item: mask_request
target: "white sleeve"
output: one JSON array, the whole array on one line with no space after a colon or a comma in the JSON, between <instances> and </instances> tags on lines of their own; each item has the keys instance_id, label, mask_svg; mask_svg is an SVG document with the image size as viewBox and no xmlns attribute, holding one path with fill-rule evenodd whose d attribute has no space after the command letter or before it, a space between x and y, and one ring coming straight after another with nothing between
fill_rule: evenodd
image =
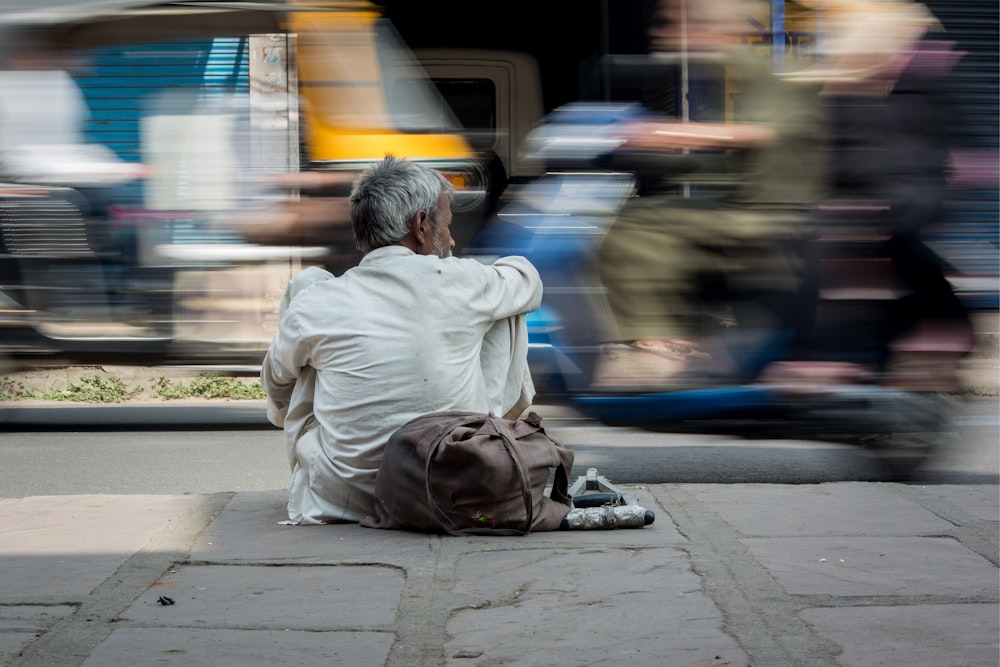
<instances>
[{"instance_id":1,"label":"white sleeve","mask_svg":"<svg viewBox=\"0 0 1000 667\"><path fill-rule=\"evenodd\" d=\"M502 257L486 267L487 272L493 272L492 276L488 275L478 296L481 306L492 314L494 321L530 312L538 308L541 302L543 289L541 279L537 270L526 258L518 256Z\"/></svg>"},{"instance_id":2,"label":"white sleeve","mask_svg":"<svg viewBox=\"0 0 1000 667\"><path fill-rule=\"evenodd\" d=\"M485 335L480 356L480 362L493 412L498 416L515 419L531 404L535 392L527 361L528 342L525 314L539 308L542 296L542 283L536 268L524 257L512 256L498 259L491 267L502 277L499 283L487 288L487 301L497 300L493 313L498 318Z\"/></svg>"},{"instance_id":3,"label":"white sleeve","mask_svg":"<svg viewBox=\"0 0 1000 667\"><path fill-rule=\"evenodd\" d=\"M307 288L317 282L333 278L332 274L317 267L310 267L296 274L289 283L282 296L279 308L279 326L261 366L261 384L267 396L267 415L270 422L276 426L283 426L286 419L296 382L301 375L307 362L307 350L297 334L299 330L296 316L288 314L295 297Z\"/></svg>"}]
</instances>

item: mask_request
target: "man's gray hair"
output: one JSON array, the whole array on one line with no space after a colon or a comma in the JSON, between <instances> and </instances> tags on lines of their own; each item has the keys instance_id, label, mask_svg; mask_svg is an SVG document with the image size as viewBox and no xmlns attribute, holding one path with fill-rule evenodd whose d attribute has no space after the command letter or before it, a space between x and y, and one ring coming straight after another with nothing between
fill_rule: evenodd
<instances>
[{"instance_id":1,"label":"man's gray hair","mask_svg":"<svg viewBox=\"0 0 1000 667\"><path fill-rule=\"evenodd\" d=\"M409 230L408 221L421 210L426 210L432 227L436 229L440 195L445 193L449 202L453 199L453 186L439 172L407 160L387 154L384 159L370 167L355 181L350 195L351 215L356 245L363 252L398 243L405 237Z\"/></svg>"}]
</instances>

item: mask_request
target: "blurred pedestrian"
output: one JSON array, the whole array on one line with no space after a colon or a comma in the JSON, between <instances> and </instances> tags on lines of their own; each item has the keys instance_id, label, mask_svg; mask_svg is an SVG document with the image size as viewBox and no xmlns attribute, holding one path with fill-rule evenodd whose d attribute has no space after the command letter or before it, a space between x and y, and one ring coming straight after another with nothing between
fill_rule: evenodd
<instances>
[{"instance_id":1,"label":"blurred pedestrian","mask_svg":"<svg viewBox=\"0 0 1000 667\"><path fill-rule=\"evenodd\" d=\"M119 306L128 300L128 274L137 260L137 242L131 230L118 229L112 223L110 212L115 188L146 176L146 165L123 160L105 145L87 140L84 130L90 111L83 94L70 71L80 63L54 42L26 28L22 31L5 33L0 62L0 180L56 188L72 188L74 193L52 195L66 198L78 211L90 250L99 260L110 305ZM78 247L64 247L67 236L49 228L52 245L62 252L84 252Z\"/></svg>"},{"instance_id":2,"label":"blurred pedestrian","mask_svg":"<svg viewBox=\"0 0 1000 667\"><path fill-rule=\"evenodd\" d=\"M516 417L529 405L535 392L528 370L525 314L539 307L543 288L537 270L523 257L503 257L488 265L475 260L451 257L451 186L439 173L408 161L388 156L359 177L350 194L352 224L358 248L365 253L359 265L338 277L316 268L296 275L287 288L278 330L264 360L260 377L268 397L268 419L285 429L292 474L288 505L289 524L355 521L373 513L374 480L386 442L392 433L415 416L452 409Z\"/></svg>"},{"instance_id":3,"label":"blurred pedestrian","mask_svg":"<svg viewBox=\"0 0 1000 667\"><path fill-rule=\"evenodd\" d=\"M873 255L889 259L907 294L897 303L888 329L880 332L892 353L887 362L890 380L904 386L951 388L957 383L954 361L973 347L973 332L969 315L946 278L943 261L925 244L925 232L947 220L946 203L954 111L948 102L948 76L958 56L937 18L922 4L905 0L809 0L825 33L820 35L819 64L795 74L796 79L822 84L821 99L830 120L829 139L830 191L812 219L818 234L869 234L877 241Z\"/></svg>"},{"instance_id":4,"label":"blurred pedestrian","mask_svg":"<svg viewBox=\"0 0 1000 667\"><path fill-rule=\"evenodd\" d=\"M105 216L109 188L143 177L147 174L144 165L124 161L105 145L86 140L83 129L90 113L86 101L70 70L78 63L56 44L27 30L5 36L0 70L0 178L22 183L75 188L86 196L93 210L83 212L96 217Z\"/></svg>"},{"instance_id":5,"label":"blurred pedestrian","mask_svg":"<svg viewBox=\"0 0 1000 667\"><path fill-rule=\"evenodd\" d=\"M721 118L698 122L664 117L635 123L624 130L621 162L628 165L628 154L663 156L665 176L671 156L683 155L688 169L707 171L710 164L728 183L727 189L688 199L668 190L649 188L628 202L608 232L596 259L617 326L596 368L594 388L653 389L704 381L706 372L729 374L738 372L725 360L710 328L704 327L705 304L701 298L703 280L709 275L727 296L755 304L757 322L741 321L742 329L778 327L799 287L798 255L793 251L806 212L819 195L823 183L822 164L817 157L823 128L814 86L788 83L771 74L770 63L742 45L747 29L741 0L663 0L651 35L656 51L685 51L691 62L722 66L727 84L737 91L731 121ZM704 361L714 355L713 365Z\"/></svg>"}]
</instances>

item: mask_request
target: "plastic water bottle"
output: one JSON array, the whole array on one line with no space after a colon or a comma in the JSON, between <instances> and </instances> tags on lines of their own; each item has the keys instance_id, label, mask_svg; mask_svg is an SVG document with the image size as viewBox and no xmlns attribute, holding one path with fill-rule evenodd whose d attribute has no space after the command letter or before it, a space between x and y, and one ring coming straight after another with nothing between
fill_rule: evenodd
<instances>
[{"instance_id":1,"label":"plastic water bottle","mask_svg":"<svg viewBox=\"0 0 1000 667\"><path fill-rule=\"evenodd\" d=\"M627 505L607 505L598 507L576 508L571 509L561 523L560 528L566 530L601 530L627 528L640 528L652 524L655 518L654 512L638 505L629 504Z\"/></svg>"}]
</instances>

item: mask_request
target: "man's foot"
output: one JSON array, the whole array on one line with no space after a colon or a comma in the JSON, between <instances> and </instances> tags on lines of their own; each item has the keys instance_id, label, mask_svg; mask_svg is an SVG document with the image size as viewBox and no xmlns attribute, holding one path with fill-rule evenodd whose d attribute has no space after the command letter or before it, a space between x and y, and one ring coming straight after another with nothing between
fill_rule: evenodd
<instances>
[{"instance_id":1,"label":"man's foot","mask_svg":"<svg viewBox=\"0 0 1000 667\"><path fill-rule=\"evenodd\" d=\"M694 359L710 359L711 355L706 351L701 343L690 339L676 338L672 339L659 339L637 340L629 344L635 347L669 357L675 357L690 361Z\"/></svg>"},{"instance_id":2,"label":"man's foot","mask_svg":"<svg viewBox=\"0 0 1000 667\"><path fill-rule=\"evenodd\" d=\"M890 346L893 352L886 369L885 382L890 386L901 389L915 391L932 391L951 392L961 388L958 370L961 359L971 353L975 346L974 332L966 322L959 320L926 320L892 342Z\"/></svg>"},{"instance_id":3,"label":"man's foot","mask_svg":"<svg viewBox=\"0 0 1000 667\"><path fill-rule=\"evenodd\" d=\"M684 339L650 340L605 345L596 366L590 389L596 391L644 393L702 387L713 384L712 378L719 374L711 372L711 358L697 342Z\"/></svg>"},{"instance_id":4,"label":"man's foot","mask_svg":"<svg viewBox=\"0 0 1000 667\"><path fill-rule=\"evenodd\" d=\"M869 368L860 364L849 362L817 361L780 361L770 364L761 374L759 382L786 392L791 395L822 393L832 386L841 385L867 385L875 383L878 376Z\"/></svg>"},{"instance_id":5,"label":"man's foot","mask_svg":"<svg viewBox=\"0 0 1000 667\"><path fill-rule=\"evenodd\" d=\"M953 392L962 388L958 372L958 368L961 354L955 353L899 353L892 358L886 368L884 382L887 386L908 391Z\"/></svg>"},{"instance_id":6,"label":"man's foot","mask_svg":"<svg viewBox=\"0 0 1000 667\"><path fill-rule=\"evenodd\" d=\"M590 389L614 391L633 391L654 390L663 386L667 378L677 373L685 365L682 357L671 358L627 343L604 345L596 365Z\"/></svg>"},{"instance_id":7,"label":"man's foot","mask_svg":"<svg viewBox=\"0 0 1000 667\"><path fill-rule=\"evenodd\" d=\"M963 356L972 352L975 346L975 333L967 322L959 320L929 320L920 323L909 331L895 339L890 345L891 349L898 354L939 353L950 353L956 356Z\"/></svg>"}]
</instances>

